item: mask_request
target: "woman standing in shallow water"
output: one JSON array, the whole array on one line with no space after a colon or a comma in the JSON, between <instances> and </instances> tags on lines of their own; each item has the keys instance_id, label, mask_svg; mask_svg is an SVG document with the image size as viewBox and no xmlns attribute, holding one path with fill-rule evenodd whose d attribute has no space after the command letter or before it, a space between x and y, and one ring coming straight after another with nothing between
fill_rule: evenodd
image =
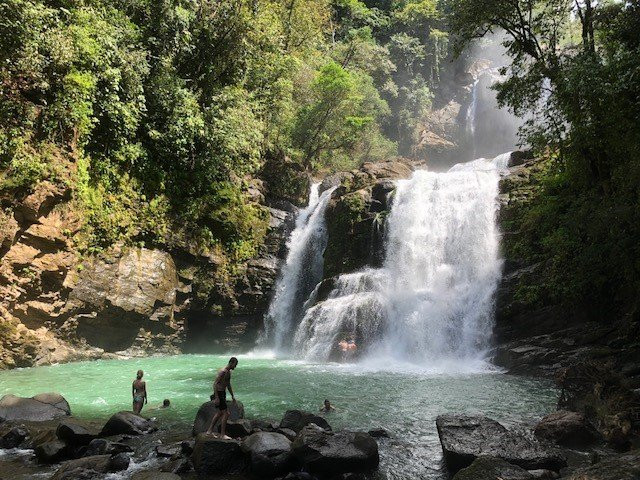
<instances>
[{"instance_id":1,"label":"woman standing in shallow water","mask_svg":"<svg viewBox=\"0 0 640 480\"><path fill-rule=\"evenodd\" d=\"M142 379L144 374L142 370L138 370L137 373L136 378L133 382L132 386L133 404L133 411L136 415L140 413L143 407L144 403L148 403L147 397L146 384Z\"/></svg>"}]
</instances>

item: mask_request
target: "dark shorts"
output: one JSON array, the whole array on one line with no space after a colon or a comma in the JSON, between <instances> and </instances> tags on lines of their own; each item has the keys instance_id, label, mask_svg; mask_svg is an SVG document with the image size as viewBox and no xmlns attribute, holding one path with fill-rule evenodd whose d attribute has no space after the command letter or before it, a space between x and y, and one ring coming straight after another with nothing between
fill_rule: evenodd
<instances>
[{"instance_id":1,"label":"dark shorts","mask_svg":"<svg viewBox=\"0 0 640 480\"><path fill-rule=\"evenodd\" d=\"M218 404L218 408L220 411L227 410L226 394L226 390L224 391L217 391L217 395L219 403Z\"/></svg>"}]
</instances>

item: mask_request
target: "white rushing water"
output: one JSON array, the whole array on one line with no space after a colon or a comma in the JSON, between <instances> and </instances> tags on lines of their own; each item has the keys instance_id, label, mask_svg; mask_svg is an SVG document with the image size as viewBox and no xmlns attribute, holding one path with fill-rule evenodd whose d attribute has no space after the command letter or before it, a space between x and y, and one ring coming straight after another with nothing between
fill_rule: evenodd
<instances>
[{"instance_id":1,"label":"white rushing water","mask_svg":"<svg viewBox=\"0 0 640 480\"><path fill-rule=\"evenodd\" d=\"M499 238L496 222L499 170L506 167L509 153L492 160L481 159L453 166L447 173L435 173L422 170L416 171L410 179L399 181L388 220L384 265L378 269L370 269L340 276L328 298L307 310L295 333L294 348L298 358L320 361L339 358L337 344L342 340L354 339L364 362L402 362L450 370L452 365L475 368L483 363L492 331L493 319L493 298L500 275Z\"/></svg>"},{"instance_id":2,"label":"white rushing water","mask_svg":"<svg viewBox=\"0 0 640 480\"><path fill-rule=\"evenodd\" d=\"M307 207L300 211L296 219L296 224L287 244L288 254L276 285L275 293L267 314L265 324L266 330L265 334L266 340L271 342L276 352L288 352L290 345L290 337L293 330L300 320L304 312L304 304L322 277L323 269L323 254L326 247L326 229L324 214L332 193L335 187L329 189L319 194L320 183L314 183L311 188L310 195Z\"/></svg>"}]
</instances>

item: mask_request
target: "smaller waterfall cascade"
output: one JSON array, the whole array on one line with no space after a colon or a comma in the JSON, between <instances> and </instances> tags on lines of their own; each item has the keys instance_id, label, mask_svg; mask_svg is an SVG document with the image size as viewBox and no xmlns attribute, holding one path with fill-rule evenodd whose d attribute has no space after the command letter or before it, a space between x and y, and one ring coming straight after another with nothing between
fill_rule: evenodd
<instances>
[{"instance_id":1,"label":"smaller waterfall cascade","mask_svg":"<svg viewBox=\"0 0 640 480\"><path fill-rule=\"evenodd\" d=\"M288 251L286 261L282 269L276 285L275 292L265 319L265 340L272 342L276 352L285 352L289 349L286 346L288 338L304 313L305 302L322 278L323 266L323 254L326 247L326 229L324 214L332 193L335 187L329 189L319 194L320 183L314 183L311 188L309 199L307 207L300 211L296 219L295 227L287 243Z\"/></svg>"},{"instance_id":2,"label":"smaller waterfall cascade","mask_svg":"<svg viewBox=\"0 0 640 480\"><path fill-rule=\"evenodd\" d=\"M475 158L476 149L475 142L476 119L478 99L479 79L476 79L472 87L471 99L466 112L465 121L465 125L467 137L472 141L471 149L472 153L471 158Z\"/></svg>"},{"instance_id":3,"label":"smaller waterfall cascade","mask_svg":"<svg viewBox=\"0 0 640 480\"><path fill-rule=\"evenodd\" d=\"M476 364L484 359L493 327L493 298L500 275L499 238L496 222L499 171L507 166L509 154L503 154L492 160L481 159L453 166L447 173L416 171L410 179L398 181L388 221L384 263L381 268L365 270L340 276L328 298L308 309L298 327L294 339L296 357L323 361L337 357L336 344L344 338L355 339L363 359L385 359L427 366L456 363Z\"/></svg>"}]
</instances>

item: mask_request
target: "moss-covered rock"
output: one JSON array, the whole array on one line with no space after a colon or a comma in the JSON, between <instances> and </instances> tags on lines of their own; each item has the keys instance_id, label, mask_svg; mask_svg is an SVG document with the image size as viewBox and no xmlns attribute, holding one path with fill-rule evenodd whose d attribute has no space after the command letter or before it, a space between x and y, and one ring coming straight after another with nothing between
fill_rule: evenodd
<instances>
[{"instance_id":1,"label":"moss-covered rock","mask_svg":"<svg viewBox=\"0 0 640 480\"><path fill-rule=\"evenodd\" d=\"M352 272L368 266L375 267L383 262L383 242L385 221L391 207L392 195L395 188L394 180L410 177L414 166L406 160L398 159L385 162L373 163L366 163L358 170L333 176L325 182L327 187L331 184L338 184L326 212L328 241L324 256L324 278L328 278L344 273Z\"/></svg>"}]
</instances>

